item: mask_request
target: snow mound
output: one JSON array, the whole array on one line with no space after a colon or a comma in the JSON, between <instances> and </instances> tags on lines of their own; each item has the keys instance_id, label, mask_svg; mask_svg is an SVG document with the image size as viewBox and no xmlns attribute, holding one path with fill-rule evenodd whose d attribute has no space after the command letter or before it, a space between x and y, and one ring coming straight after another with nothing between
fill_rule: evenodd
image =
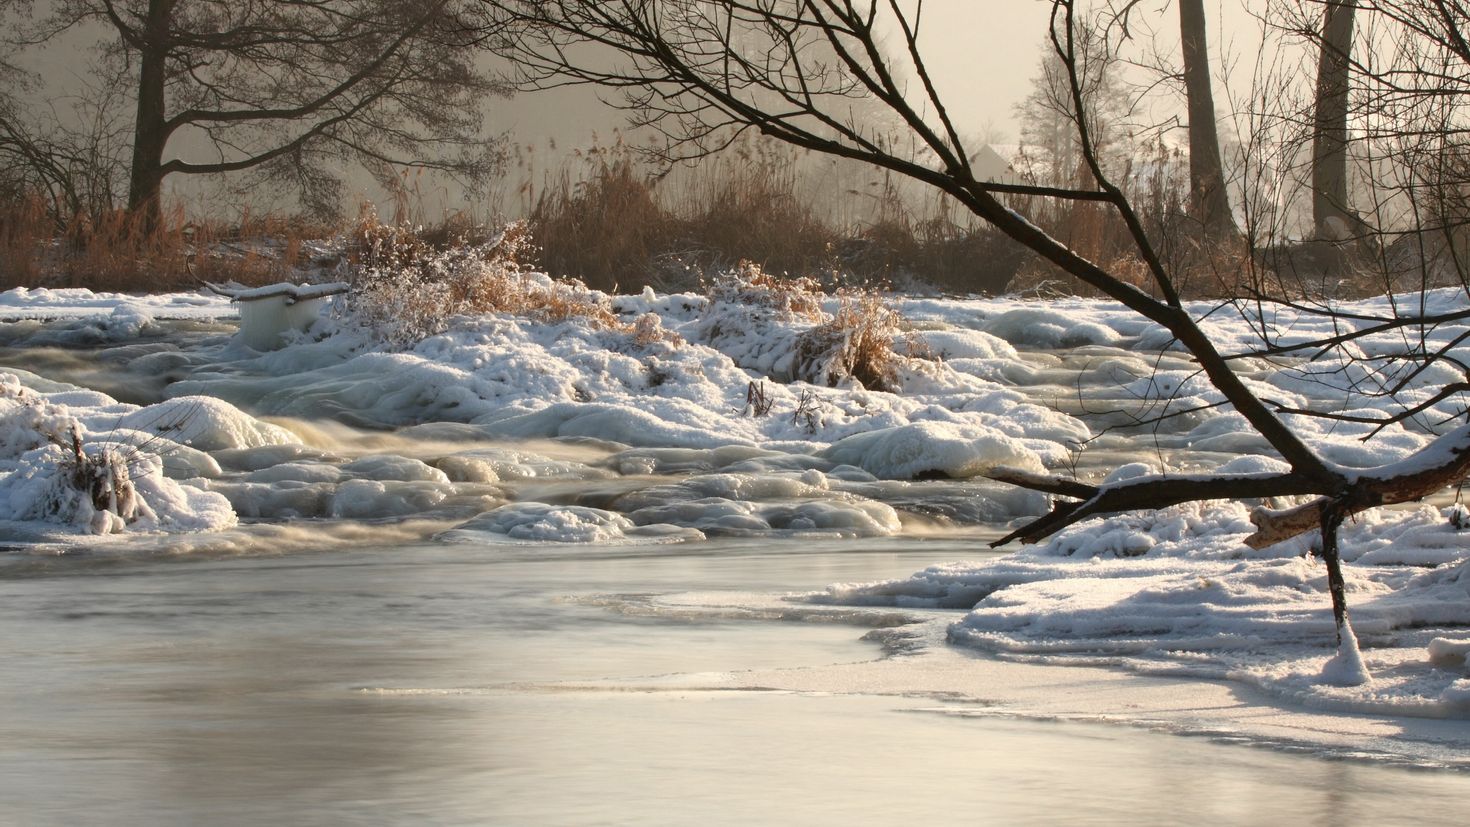
<instances>
[{"instance_id":1,"label":"snow mound","mask_svg":"<svg viewBox=\"0 0 1470 827\"><path fill-rule=\"evenodd\" d=\"M707 535L748 536L799 534L845 537L890 536L901 530L902 525L896 510L888 504L835 489L828 477L813 468L800 473L726 473L695 476L677 483L647 487L617 498L614 503L639 525L671 524L693 528Z\"/></svg>"},{"instance_id":2,"label":"snow mound","mask_svg":"<svg viewBox=\"0 0 1470 827\"><path fill-rule=\"evenodd\" d=\"M206 396L186 396L172 399L142 408L118 418L116 427L153 433L170 441L204 451L261 447L269 445L282 445L300 441L294 435L282 428L254 419L226 401Z\"/></svg>"},{"instance_id":3,"label":"snow mound","mask_svg":"<svg viewBox=\"0 0 1470 827\"><path fill-rule=\"evenodd\" d=\"M521 502L506 505L481 515L435 537L441 541L467 543L485 543L506 542L522 544L556 543L567 544L618 544L628 542L675 542L703 539L703 535L697 531L664 524L637 525L624 516L606 510L574 505L554 505L536 502Z\"/></svg>"},{"instance_id":4,"label":"snow mound","mask_svg":"<svg viewBox=\"0 0 1470 827\"><path fill-rule=\"evenodd\" d=\"M859 500L846 501L814 500L799 502L762 502L740 501L717 497L708 497L695 500L648 507L634 511L628 516L636 522L651 524L672 524L690 527L710 536L767 536L791 534L830 537L869 537L895 535L902 527L894 508L881 503Z\"/></svg>"},{"instance_id":5,"label":"snow mound","mask_svg":"<svg viewBox=\"0 0 1470 827\"><path fill-rule=\"evenodd\" d=\"M1120 336L1110 326L1090 320L1082 320L1063 309L1026 307L1004 313L986 323L984 331L1011 344L1047 348L1067 348L1088 345L1110 345L1119 342Z\"/></svg>"},{"instance_id":6,"label":"snow mound","mask_svg":"<svg viewBox=\"0 0 1470 827\"><path fill-rule=\"evenodd\" d=\"M162 436L139 440L132 431L118 431L103 425L115 421L119 404L102 394L64 390L47 393L25 388L15 374L0 374L0 522L52 525L64 531L107 534L124 531L163 532L213 531L234 526L237 518L224 497L176 482L164 475L165 458L182 447ZM203 471L218 471L194 453L181 452ZM166 410L138 409L149 417L166 417ZM26 533L37 533L34 525Z\"/></svg>"},{"instance_id":7,"label":"snow mound","mask_svg":"<svg viewBox=\"0 0 1470 827\"><path fill-rule=\"evenodd\" d=\"M852 435L836 442L818 455L835 463L860 467L881 478L908 479L937 475L952 478L973 477L1000 465L1040 471L1043 465L1036 453L1017 440L982 425L963 423L918 422L912 424Z\"/></svg>"}]
</instances>

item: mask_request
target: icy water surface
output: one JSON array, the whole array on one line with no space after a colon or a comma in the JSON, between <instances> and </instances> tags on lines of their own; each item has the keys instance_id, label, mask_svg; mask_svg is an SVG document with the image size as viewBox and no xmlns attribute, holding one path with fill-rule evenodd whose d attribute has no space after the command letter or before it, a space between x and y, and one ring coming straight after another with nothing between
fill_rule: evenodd
<instances>
[{"instance_id":1,"label":"icy water surface","mask_svg":"<svg viewBox=\"0 0 1470 827\"><path fill-rule=\"evenodd\" d=\"M1040 497L982 480L876 473L851 464L863 452L805 443L799 426L781 450L691 441L641 447L596 431L557 440L531 430L512 440L504 423L431 422L392 429L368 416L386 396L411 414L421 401L399 375L320 373L310 385L220 356L230 325L183 325L151 340L93 347L26 333L26 346L0 349L0 366L104 392L119 402L154 405L180 388L231 397L249 416L186 403L182 420L134 415L127 427L164 432L200 424L194 439L162 460L168 478L226 501L241 523L132 539L0 536L0 824L865 824L977 822L984 824L1461 824L1470 783L1470 722L1295 708L1238 684L1141 676L1088 667L1086 651L1063 666L998 661L945 639L963 612L784 601L782 594L905 577L938 562L986 558L984 542L1047 505ZM1185 414L1145 430L1113 431L1193 380L1178 357L1097 345L1062 351L1027 350L1007 364L1019 398L1079 415L1097 435L1072 469L1086 473L1143 460L1191 471L1220 466L1253 444L1230 424ZM108 434L111 402L64 389L45 391ZM907 468L897 440L877 470ZM992 419L1027 415L1007 401Z\"/></svg>"},{"instance_id":2,"label":"icy water surface","mask_svg":"<svg viewBox=\"0 0 1470 827\"><path fill-rule=\"evenodd\" d=\"M716 541L704 547L486 549L421 545L244 558L119 561L98 555L4 561L0 569L0 613L6 669L0 675L0 822L11 824L751 824L885 824L965 821L986 824L1461 824L1470 777L1168 736L1131 727L986 714L987 698L894 693L823 677L834 666L910 656L873 641L895 617L875 614L819 624L638 611L643 595L698 591L728 596L902 575L927 562L974 551L958 544L879 541L864 544ZM749 679L808 673L830 684L823 692L754 687ZM1057 694L1088 692L1058 673Z\"/></svg>"}]
</instances>

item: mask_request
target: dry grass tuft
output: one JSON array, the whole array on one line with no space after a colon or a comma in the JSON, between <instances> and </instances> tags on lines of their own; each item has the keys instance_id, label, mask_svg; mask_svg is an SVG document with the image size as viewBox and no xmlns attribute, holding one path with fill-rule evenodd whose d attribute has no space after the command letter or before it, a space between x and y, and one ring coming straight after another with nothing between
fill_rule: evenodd
<instances>
[{"instance_id":1,"label":"dry grass tuft","mask_svg":"<svg viewBox=\"0 0 1470 827\"><path fill-rule=\"evenodd\" d=\"M769 414L775 402L767 397L764 381L758 381L752 380L747 384L746 403L741 415L758 418Z\"/></svg>"},{"instance_id":2,"label":"dry grass tuft","mask_svg":"<svg viewBox=\"0 0 1470 827\"><path fill-rule=\"evenodd\" d=\"M810 389L803 389L799 396L791 418L792 423L802 427L810 434L815 434L823 424L822 409L822 403Z\"/></svg>"},{"instance_id":3,"label":"dry grass tuft","mask_svg":"<svg viewBox=\"0 0 1470 827\"><path fill-rule=\"evenodd\" d=\"M540 196L529 218L537 236L547 241L540 262L548 272L575 276L603 290L611 291L620 284L629 286L643 281L643 274L655 257L669 247L670 219L655 202L651 183L637 173L630 158L605 152L592 154L590 176L575 182L567 170Z\"/></svg>"},{"instance_id":4,"label":"dry grass tuft","mask_svg":"<svg viewBox=\"0 0 1470 827\"><path fill-rule=\"evenodd\" d=\"M837 311L830 320L807 331L798 339L797 358L800 374L813 382L834 386L850 378L859 381L866 389L897 393L900 389L898 373L901 358L892 347L901 327L902 317L886 305L878 294L870 291L842 291Z\"/></svg>"},{"instance_id":5,"label":"dry grass tuft","mask_svg":"<svg viewBox=\"0 0 1470 827\"><path fill-rule=\"evenodd\" d=\"M776 272L810 273L830 267L833 250L844 234L823 220L800 194L800 168L788 155L745 151L741 148L717 163L712 173L694 184L670 210L675 228L673 243L705 268L728 266L730 262L746 260L760 263L766 270Z\"/></svg>"},{"instance_id":6,"label":"dry grass tuft","mask_svg":"<svg viewBox=\"0 0 1470 827\"><path fill-rule=\"evenodd\" d=\"M29 197L0 208L0 290L20 286L38 286L42 284L41 265L46 254L49 240L54 231L47 214L47 203L41 197Z\"/></svg>"},{"instance_id":7,"label":"dry grass tuft","mask_svg":"<svg viewBox=\"0 0 1470 827\"><path fill-rule=\"evenodd\" d=\"M633 345L642 348L646 348L658 343L665 343L677 346L683 344L684 340L680 335L663 327L661 318L657 313L650 312L640 315L632 326Z\"/></svg>"},{"instance_id":8,"label":"dry grass tuft","mask_svg":"<svg viewBox=\"0 0 1470 827\"><path fill-rule=\"evenodd\" d=\"M705 286L705 292L710 301L749 306L770 310L780 319L789 321L802 320L820 322L826 317L821 305L825 295L819 282L809 277L791 278L777 277L763 270L760 265L743 259L735 268L716 277Z\"/></svg>"},{"instance_id":9,"label":"dry grass tuft","mask_svg":"<svg viewBox=\"0 0 1470 827\"><path fill-rule=\"evenodd\" d=\"M365 227L358 232L364 244L349 274L354 285L350 301L353 312L388 341L407 344L445 331L454 316L506 313L552 323L581 318L598 328L622 328L604 298L576 280L553 280L523 262L534 245L525 222L513 222L484 244L453 243L439 250L414 230L381 225Z\"/></svg>"}]
</instances>

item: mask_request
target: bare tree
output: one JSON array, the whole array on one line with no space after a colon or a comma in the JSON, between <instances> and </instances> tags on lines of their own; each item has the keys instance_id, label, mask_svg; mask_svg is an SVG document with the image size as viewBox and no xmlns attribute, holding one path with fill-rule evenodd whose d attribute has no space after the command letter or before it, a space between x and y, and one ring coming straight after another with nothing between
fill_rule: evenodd
<instances>
[{"instance_id":1,"label":"bare tree","mask_svg":"<svg viewBox=\"0 0 1470 827\"><path fill-rule=\"evenodd\" d=\"M1354 240L1338 258L1384 282L1412 288L1415 274L1422 284L1470 283L1470 250L1464 229L1470 214L1470 169L1464 161L1470 154L1470 97L1470 54L1465 33L1470 27L1470 5L1460 0L1278 0L1265 18L1279 31L1308 45L1318 70L1310 104L1296 118L1307 134L1312 157L1305 192L1311 199L1314 236L1334 241Z\"/></svg>"},{"instance_id":2,"label":"bare tree","mask_svg":"<svg viewBox=\"0 0 1470 827\"><path fill-rule=\"evenodd\" d=\"M332 165L355 160L381 171L391 167L431 168L472 180L489 171L489 144L481 135L481 100L502 88L475 65L475 44L487 33L473 6L454 0L409 3L381 0L58 0L52 12L27 22L13 20L22 43L44 47L69 32L103 31L104 71L133 78L134 113L127 204L148 227L158 222L162 183L170 175L207 175L252 170L295 187L310 206L331 208L339 201ZM189 153L187 145L207 147Z\"/></svg>"},{"instance_id":3,"label":"bare tree","mask_svg":"<svg viewBox=\"0 0 1470 827\"><path fill-rule=\"evenodd\" d=\"M57 230L65 229L69 221L79 216L94 220L113 207L125 179L126 126L114 104L113 89L88 89L84 94L52 101L52 105L41 112L22 103L22 98L33 93L25 74L18 72L0 76L0 196L15 204L29 198L40 197Z\"/></svg>"},{"instance_id":4,"label":"bare tree","mask_svg":"<svg viewBox=\"0 0 1470 827\"><path fill-rule=\"evenodd\" d=\"M1312 191L1313 221L1318 237L1342 240L1357 232L1360 221L1348 205L1348 159L1349 67L1357 0L1325 0L1316 85L1312 159Z\"/></svg>"},{"instance_id":5,"label":"bare tree","mask_svg":"<svg viewBox=\"0 0 1470 827\"><path fill-rule=\"evenodd\" d=\"M1025 171L1034 183L1063 188L1091 187L1095 182L1080 145L1068 73L1046 37L1029 93L1014 107L1020 126L1021 151L1026 157ZM1115 176L1129 160L1133 149L1127 137L1129 112L1133 102L1119 76L1123 68L1114 49L1103 39L1101 29L1085 24L1075 34L1078 50L1077 65L1081 94L1099 160L1107 172Z\"/></svg>"},{"instance_id":6,"label":"bare tree","mask_svg":"<svg viewBox=\"0 0 1470 827\"><path fill-rule=\"evenodd\" d=\"M1179 0L1181 43L1188 115L1191 208L1207 236L1217 239L1231 239L1239 236L1229 202L1216 120L1203 0Z\"/></svg>"},{"instance_id":7,"label":"bare tree","mask_svg":"<svg viewBox=\"0 0 1470 827\"><path fill-rule=\"evenodd\" d=\"M865 161L935 187L1052 264L1168 331L1228 403L1290 466L1282 473L1148 476L1097 486L1055 477L1001 470L994 477L1062 496L1049 512L999 541L1037 541L1089 517L1198 501L1304 495L1313 499L1284 511L1257 510L1251 545L1268 545L1314 530L1320 531L1340 640L1349 624L1335 534L1343 519L1366 508L1421 498L1463 478L1470 469L1470 425L1441 436L1415 458L1390 467L1348 470L1330 462L1284 419L1284 412L1252 391L1187 309L1127 198L1099 162L1093 125L1086 115L1083 74L1079 69L1079 12L1073 0L1053 0L1050 40L1067 75L1079 143L1095 185L1074 188L1008 185L978 180L966 161L970 156L926 66L921 47L922 1L891 0L502 0L492 4L515 25L505 48L521 63L528 86L586 83L622 90L643 121L665 132L671 155L697 158L748 128L818 152ZM1069 249L999 199L1014 194L1107 204L1129 228L1140 259L1146 262L1157 298ZM1321 342L1297 343L1266 349L1273 354L1310 354L1372 333L1406 328L1422 330L1445 320L1470 318L1467 310L1438 315L1408 313L1399 318L1342 317L1345 332ZM877 100L905 127L907 140L896 142L874 133L867 119L852 117L856 99ZM1422 364L1444 355L1421 351L1394 357ZM1450 382L1434 398L1441 402L1470 385Z\"/></svg>"}]
</instances>

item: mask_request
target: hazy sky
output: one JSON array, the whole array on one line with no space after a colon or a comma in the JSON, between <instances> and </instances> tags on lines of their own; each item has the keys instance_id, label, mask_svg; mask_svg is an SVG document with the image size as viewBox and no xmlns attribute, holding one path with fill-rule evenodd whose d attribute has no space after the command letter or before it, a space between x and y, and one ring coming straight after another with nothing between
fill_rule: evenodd
<instances>
[{"instance_id":1,"label":"hazy sky","mask_svg":"<svg viewBox=\"0 0 1470 827\"><path fill-rule=\"evenodd\" d=\"M1000 142L1015 142L1018 136L1013 108L1028 92L1041 55L1051 7L1049 0L926 0L919 46L953 117L973 136L993 136ZM584 90L577 93L528 94L494 105L493 121L501 128L514 130L517 141L541 145L550 136L563 146L586 145L594 132L602 139L623 120L620 114L597 105L594 93ZM1206 0L1212 55L1218 56L1220 48L1229 48L1236 56L1246 53L1256 26L1248 7L1264 5L1260 0ZM1159 31L1159 45L1177 52L1178 11L1172 1L1150 0L1139 9L1140 20Z\"/></svg>"},{"instance_id":2,"label":"hazy sky","mask_svg":"<svg viewBox=\"0 0 1470 827\"><path fill-rule=\"evenodd\" d=\"M1047 0L926 0L919 45L952 115L969 136L1013 143L1018 137L1013 107L1027 94L1041 55L1051 6ZM525 93L511 99L491 102L487 126L494 134L509 130L516 142L537 147L542 170L556 163L543 149L552 140L563 150L589 146L595 133L602 144L612 141L612 132L623 123L623 114L600 104L590 88L549 93ZM1206 0L1212 55L1218 56L1222 47L1247 55L1254 25L1247 8L1263 6L1264 0ZM83 37L66 39L30 56L35 62L26 61L46 76L52 94L75 89L88 64L92 43ZM1177 9L1171 0L1146 0L1138 15L1159 32L1160 45L1172 54L1177 53ZM1224 100L1217 92L1217 105L1223 108Z\"/></svg>"}]
</instances>

